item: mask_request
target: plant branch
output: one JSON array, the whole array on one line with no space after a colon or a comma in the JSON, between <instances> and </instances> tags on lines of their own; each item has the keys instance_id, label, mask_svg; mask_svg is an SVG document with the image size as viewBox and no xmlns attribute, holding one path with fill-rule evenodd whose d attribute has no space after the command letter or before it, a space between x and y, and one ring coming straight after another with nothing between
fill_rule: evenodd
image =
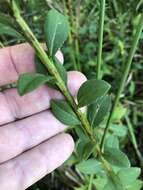
<instances>
[{"instance_id":1,"label":"plant branch","mask_svg":"<svg viewBox=\"0 0 143 190\"><path fill-rule=\"evenodd\" d=\"M135 150L137 156L140 162L141 167L143 167L143 157L138 147L137 141L135 136L133 127L130 120L128 116L125 116L125 119L127 123L127 125L129 132L131 140L132 143Z\"/></svg>"},{"instance_id":2,"label":"plant branch","mask_svg":"<svg viewBox=\"0 0 143 190\"><path fill-rule=\"evenodd\" d=\"M139 21L135 35L133 39L133 41L129 54L126 66L125 67L122 78L121 77L121 82L120 82L118 91L116 96L115 101L112 107L112 109L109 116L104 132L101 142L101 150L103 149L105 138L108 131L109 126L110 128L111 119L118 103L120 98L120 96L124 88L125 84L126 81L129 73L132 61L136 50L139 39L143 28L143 14L142 12L141 17Z\"/></svg>"},{"instance_id":3,"label":"plant branch","mask_svg":"<svg viewBox=\"0 0 143 190\"><path fill-rule=\"evenodd\" d=\"M103 38L103 31L104 27L105 11L105 0L101 0L100 5L100 10L99 25L98 40L98 48L97 63L97 79L100 79L101 75L101 72L100 74L101 70L102 58L102 54Z\"/></svg>"},{"instance_id":4,"label":"plant branch","mask_svg":"<svg viewBox=\"0 0 143 190\"><path fill-rule=\"evenodd\" d=\"M94 137L89 123L85 115L81 112L76 103L62 79L56 68L41 46L40 44L27 24L23 18L21 17L19 9L16 4L15 1L12 1L11 4L13 12L17 22L21 28L24 34L29 42L34 48L35 49L37 54L42 62L45 66L51 75L54 76L57 85L60 91L62 92L66 99L72 107L81 122L82 126L84 130L92 141L95 141L95 137Z\"/></svg>"},{"instance_id":5,"label":"plant branch","mask_svg":"<svg viewBox=\"0 0 143 190\"><path fill-rule=\"evenodd\" d=\"M91 175L90 178L88 188L88 190L92 190L93 181L94 177L94 175Z\"/></svg>"}]
</instances>

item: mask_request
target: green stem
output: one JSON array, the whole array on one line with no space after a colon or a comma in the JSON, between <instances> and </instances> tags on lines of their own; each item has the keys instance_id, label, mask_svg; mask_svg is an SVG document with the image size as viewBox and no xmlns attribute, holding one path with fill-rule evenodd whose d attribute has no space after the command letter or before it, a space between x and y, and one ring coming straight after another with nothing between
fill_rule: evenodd
<instances>
[{"instance_id":1,"label":"green stem","mask_svg":"<svg viewBox=\"0 0 143 190\"><path fill-rule=\"evenodd\" d=\"M139 160L142 167L143 167L143 157L138 147L137 141L135 136L133 127L131 122L128 116L125 116L125 119L127 123L128 130L130 135L131 141L135 150L137 156Z\"/></svg>"},{"instance_id":2,"label":"green stem","mask_svg":"<svg viewBox=\"0 0 143 190\"><path fill-rule=\"evenodd\" d=\"M100 74L101 70L102 58L102 54L103 38L103 32L104 26L105 10L105 0L101 0L100 5L100 10L99 25L98 40L98 48L97 63L97 79L100 79L101 75L101 72Z\"/></svg>"},{"instance_id":3,"label":"green stem","mask_svg":"<svg viewBox=\"0 0 143 190\"><path fill-rule=\"evenodd\" d=\"M92 190L93 180L94 179L94 175L91 175L90 178L89 183L88 190Z\"/></svg>"},{"instance_id":4,"label":"green stem","mask_svg":"<svg viewBox=\"0 0 143 190\"><path fill-rule=\"evenodd\" d=\"M70 54L71 60L73 64L74 69L77 70L78 70L78 68L76 62L75 55L73 54L75 54L73 50L73 46L72 48L73 45L72 32L71 33L72 30L70 26L69 34L69 38L68 38L70 50ZM71 20L68 18L68 12L65 0L62 0L64 7L64 13L69 21Z\"/></svg>"},{"instance_id":5,"label":"green stem","mask_svg":"<svg viewBox=\"0 0 143 190\"><path fill-rule=\"evenodd\" d=\"M112 116L113 116L115 110L120 98L120 96L124 88L125 84L126 81L129 73L132 61L136 50L139 39L143 28L143 12L139 21L135 35L133 39L133 41L129 54L126 66L125 67L122 78L121 77L121 82L120 82L118 91L116 96L115 101L112 107L112 109L109 116L104 132L101 142L101 150L103 149L105 138L108 131L108 129L110 125Z\"/></svg>"},{"instance_id":6,"label":"green stem","mask_svg":"<svg viewBox=\"0 0 143 190\"><path fill-rule=\"evenodd\" d=\"M81 71L80 58L79 42L79 25L80 11L80 2L81 4L80 0L77 5L76 11L75 24L75 37L76 35L75 43L75 47L77 62L78 70Z\"/></svg>"}]
</instances>

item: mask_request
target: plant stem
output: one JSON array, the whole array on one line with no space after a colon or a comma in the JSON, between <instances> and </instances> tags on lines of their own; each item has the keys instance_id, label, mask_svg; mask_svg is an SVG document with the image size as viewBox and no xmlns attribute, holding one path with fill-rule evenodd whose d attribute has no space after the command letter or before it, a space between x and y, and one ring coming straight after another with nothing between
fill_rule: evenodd
<instances>
[{"instance_id":1,"label":"plant stem","mask_svg":"<svg viewBox=\"0 0 143 190\"><path fill-rule=\"evenodd\" d=\"M73 46L72 31L72 27L70 27L69 33L69 37L68 42L69 40L70 54L71 60L73 64L74 69L77 70L78 70L78 66L77 65L74 51L72 46ZM61 0L63 1L64 8L64 12L68 20L70 20L68 17L68 13L67 15L68 10L67 9L65 0Z\"/></svg>"},{"instance_id":2,"label":"plant stem","mask_svg":"<svg viewBox=\"0 0 143 190\"><path fill-rule=\"evenodd\" d=\"M120 96L124 88L125 84L126 81L129 73L132 61L136 50L139 39L143 28L143 12L139 21L135 35L133 39L133 41L129 54L126 66L125 67L122 78L121 77L121 82L120 82L118 91L116 96L115 101L112 107L112 109L109 116L104 132L101 142L101 151L103 148L105 139L109 126L110 128L111 119L113 115L120 98Z\"/></svg>"},{"instance_id":3,"label":"plant stem","mask_svg":"<svg viewBox=\"0 0 143 190\"><path fill-rule=\"evenodd\" d=\"M99 25L98 40L98 48L97 63L97 79L100 79L101 75L101 72L100 74L101 70L102 58L102 54L103 38L103 32L104 26L105 10L105 0L101 0L100 5L100 10Z\"/></svg>"},{"instance_id":4,"label":"plant stem","mask_svg":"<svg viewBox=\"0 0 143 190\"><path fill-rule=\"evenodd\" d=\"M143 168L143 156L142 156L140 151L138 147L137 141L135 136L133 127L131 122L128 116L125 116L125 119L127 123L127 125L129 132L131 140L132 143L135 150L137 156L140 162L140 164Z\"/></svg>"},{"instance_id":5,"label":"plant stem","mask_svg":"<svg viewBox=\"0 0 143 190\"><path fill-rule=\"evenodd\" d=\"M90 178L89 183L88 190L92 190L92 187L94 176L95 175L91 175Z\"/></svg>"},{"instance_id":6,"label":"plant stem","mask_svg":"<svg viewBox=\"0 0 143 190\"><path fill-rule=\"evenodd\" d=\"M78 70L81 71L80 58L79 42L79 25L80 11L80 6L81 0L79 0L77 3L76 10L75 25L75 38L76 36L75 43L75 47L77 62Z\"/></svg>"}]
</instances>

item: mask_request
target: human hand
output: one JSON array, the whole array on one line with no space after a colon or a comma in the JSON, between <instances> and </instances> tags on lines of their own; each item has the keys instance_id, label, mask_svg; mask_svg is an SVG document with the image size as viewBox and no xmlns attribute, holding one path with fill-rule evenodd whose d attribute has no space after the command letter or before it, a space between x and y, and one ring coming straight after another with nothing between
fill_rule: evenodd
<instances>
[{"instance_id":1,"label":"human hand","mask_svg":"<svg viewBox=\"0 0 143 190\"><path fill-rule=\"evenodd\" d=\"M19 96L16 89L8 89L0 93L0 190L24 190L43 177L58 167L69 157L73 150L74 144L71 136L62 132L67 128L53 116L50 110L50 100L56 98L62 98L62 95L57 91L46 86L42 86L37 90L22 97ZM16 46L0 49L0 86L2 86L17 81L19 73L34 72L34 50L27 44L22 44ZM85 80L85 76L78 72L73 71L68 73L68 86L71 93L75 96L80 86ZM61 53L57 54L61 62L63 59ZM16 121L17 119L21 120Z\"/></svg>"}]
</instances>

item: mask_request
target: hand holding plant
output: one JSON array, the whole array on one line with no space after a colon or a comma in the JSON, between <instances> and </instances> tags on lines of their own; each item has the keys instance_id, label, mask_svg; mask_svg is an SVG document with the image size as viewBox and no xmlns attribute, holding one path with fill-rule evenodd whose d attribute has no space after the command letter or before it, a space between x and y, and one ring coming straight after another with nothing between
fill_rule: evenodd
<instances>
[{"instance_id":1,"label":"hand holding plant","mask_svg":"<svg viewBox=\"0 0 143 190\"><path fill-rule=\"evenodd\" d=\"M0 155L1 153L0 160L1 165L0 168L0 179L1 189L5 190L11 188L11 190L20 189L25 189L41 178L43 176L50 172L63 163L70 155L73 149L73 140L69 135L62 133L66 128L66 126L58 121L53 115L50 110L50 100L53 98L59 99L63 98L59 92L46 86L44 86L35 91L23 97L19 97L16 89L8 89L1 93L0 94L1 100L0 105L0 112L1 116L0 121ZM17 76L24 72L35 73L34 58L35 54L33 49L27 44L22 44L16 46L4 48L0 50L0 62L1 66L0 75L0 80L1 86L17 81ZM85 81L85 76L77 72L68 72L68 86L72 95L75 96L80 85ZM59 61L63 60L61 53L58 53ZM21 119L18 121L15 119Z\"/></svg>"},{"instance_id":2,"label":"hand holding plant","mask_svg":"<svg viewBox=\"0 0 143 190\"><path fill-rule=\"evenodd\" d=\"M93 185L98 188L98 179L102 185L102 187L98 189L106 190L129 190L135 187L135 190L140 189L143 183L137 179L140 174L140 168L132 167L128 158L125 153L120 150L119 143L121 139L118 136L118 134L108 130L113 117L114 112L119 101L120 96L126 81L137 45L143 26L143 14L141 16L133 41L129 56L119 87L116 98L111 110L111 98L108 94L111 87L109 83L101 79L100 72L101 68L102 50L103 32L105 9L105 1L101 1L101 8L99 32L98 66L97 79L94 78L86 81L81 85L77 93L77 102L69 90L67 73L63 65L61 65L55 56L56 52L61 48L68 36L69 30L67 19L60 13L57 10L53 9L49 11L45 20L44 28L45 38L47 46L47 51L44 50L39 42L23 18L21 17L19 8L15 1L10 1L10 5L13 11L16 20L20 28L20 33L23 35L36 51L35 60L36 73L25 73L21 75L18 80L18 93L22 96L35 90L44 84L49 86L52 88L60 91L64 97L64 100L60 100L54 97L50 102L52 112L56 118L64 124L69 126L69 130L74 128L74 133L79 139L76 144L76 149L73 155L75 161L68 161L75 164L75 170L81 173L83 181L87 180L89 184L80 184L82 189L86 189L91 190ZM83 113L80 108L87 106L87 112ZM107 120L107 124L103 122Z\"/></svg>"}]
</instances>

